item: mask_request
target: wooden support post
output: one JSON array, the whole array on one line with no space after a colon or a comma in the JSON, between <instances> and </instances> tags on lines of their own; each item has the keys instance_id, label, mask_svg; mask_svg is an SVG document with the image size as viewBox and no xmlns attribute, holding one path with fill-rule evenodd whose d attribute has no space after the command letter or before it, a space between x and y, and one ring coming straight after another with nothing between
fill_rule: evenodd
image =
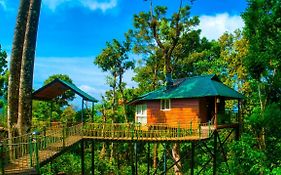
<instances>
[{"instance_id":1,"label":"wooden support post","mask_svg":"<svg viewBox=\"0 0 281 175\"><path fill-rule=\"evenodd\" d=\"M192 120L190 123L190 133L192 136Z\"/></svg>"},{"instance_id":2,"label":"wooden support post","mask_svg":"<svg viewBox=\"0 0 281 175\"><path fill-rule=\"evenodd\" d=\"M178 125L177 136L180 137L181 131L180 125L180 121L178 121Z\"/></svg>"},{"instance_id":3,"label":"wooden support post","mask_svg":"<svg viewBox=\"0 0 281 175\"><path fill-rule=\"evenodd\" d=\"M63 126L62 130L62 134L63 144L63 148L65 148L65 141L66 137L65 130L65 126Z\"/></svg>"},{"instance_id":4,"label":"wooden support post","mask_svg":"<svg viewBox=\"0 0 281 175\"><path fill-rule=\"evenodd\" d=\"M30 163L30 167L34 166L33 165L33 160L32 162L33 156L33 143L32 142L33 138L32 134L30 134L29 139L29 149Z\"/></svg>"},{"instance_id":5,"label":"wooden support post","mask_svg":"<svg viewBox=\"0 0 281 175\"><path fill-rule=\"evenodd\" d=\"M201 138L202 131L201 128L201 124L200 122L198 126L199 132L199 138Z\"/></svg>"},{"instance_id":6,"label":"wooden support post","mask_svg":"<svg viewBox=\"0 0 281 175\"><path fill-rule=\"evenodd\" d=\"M213 160L213 175L216 175L217 173L217 141L218 133L216 129L214 132L214 153L213 157L214 155Z\"/></svg>"},{"instance_id":7,"label":"wooden support post","mask_svg":"<svg viewBox=\"0 0 281 175\"><path fill-rule=\"evenodd\" d=\"M131 164L131 167L132 175L136 174L135 173L134 160L134 151L133 144L131 141L129 144L131 156L131 162L130 160Z\"/></svg>"},{"instance_id":8,"label":"wooden support post","mask_svg":"<svg viewBox=\"0 0 281 175\"><path fill-rule=\"evenodd\" d=\"M92 102L92 109L91 118L91 122L94 122L94 112L95 114L94 109L94 102Z\"/></svg>"},{"instance_id":9,"label":"wooden support post","mask_svg":"<svg viewBox=\"0 0 281 175\"><path fill-rule=\"evenodd\" d=\"M195 160L194 162L195 150L195 143L193 142L191 142L191 173L189 174L194 175L194 168Z\"/></svg>"},{"instance_id":10,"label":"wooden support post","mask_svg":"<svg viewBox=\"0 0 281 175\"><path fill-rule=\"evenodd\" d=\"M215 130L216 130L218 126L218 122L217 113L218 112L217 105L217 99L219 98L215 97L214 100L215 98L215 114L214 118L215 116L214 121L214 126Z\"/></svg>"},{"instance_id":11,"label":"wooden support post","mask_svg":"<svg viewBox=\"0 0 281 175\"><path fill-rule=\"evenodd\" d=\"M138 173L138 164L137 160L138 162L137 149L137 144L135 141L134 145L135 159L135 175L139 174Z\"/></svg>"},{"instance_id":12,"label":"wooden support post","mask_svg":"<svg viewBox=\"0 0 281 175\"><path fill-rule=\"evenodd\" d=\"M84 141L82 138L81 143L81 174L84 175L85 174L85 170L84 155Z\"/></svg>"},{"instance_id":13,"label":"wooden support post","mask_svg":"<svg viewBox=\"0 0 281 175\"><path fill-rule=\"evenodd\" d=\"M35 156L36 166L35 164L36 168L36 173L40 174L40 170L39 159L39 154L38 139L38 134L36 131L34 134L34 142Z\"/></svg>"},{"instance_id":14,"label":"wooden support post","mask_svg":"<svg viewBox=\"0 0 281 175\"><path fill-rule=\"evenodd\" d=\"M146 143L148 144L147 147L147 175L151 174L150 173L150 143Z\"/></svg>"},{"instance_id":15,"label":"wooden support post","mask_svg":"<svg viewBox=\"0 0 281 175\"><path fill-rule=\"evenodd\" d=\"M84 123L84 99L82 99L82 105L81 118L81 122Z\"/></svg>"},{"instance_id":16,"label":"wooden support post","mask_svg":"<svg viewBox=\"0 0 281 175\"><path fill-rule=\"evenodd\" d=\"M164 145L163 157L164 161L163 159L164 164L163 162L164 168L163 166L164 170L164 173L162 174L166 175L167 167L167 159L166 155L167 151L167 146L165 142Z\"/></svg>"},{"instance_id":17,"label":"wooden support post","mask_svg":"<svg viewBox=\"0 0 281 175\"><path fill-rule=\"evenodd\" d=\"M54 106L53 108L54 104L53 106L53 101L51 101L51 108L50 121L50 128L52 125L52 118L53 118L52 116L53 112L52 114L53 110Z\"/></svg>"},{"instance_id":18,"label":"wooden support post","mask_svg":"<svg viewBox=\"0 0 281 175\"><path fill-rule=\"evenodd\" d=\"M2 142L0 142L0 160L1 174L4 175L5 173L4 160L5 162L4 153L4 147Z\"/></svg>"},{"instance_id":19,"label":"wooden support post","mask_svg":"<svg viewBox=\"0 0 281 175\"><path fill-rule=\"evenodd\" d=\"M43 131L43 133L44 145L45 150L47 146L46 133L46 127L44 125Z\"/></svg>"},{"instance_id":20,"label":"wooden support post","mask_svg":"<svg viewBox=\"0 0 281 175\"><path fill-rule=\"evenodd\" d=\"M238 127L236 129L235 139L238 140L239 140L242 127L242 123L241 110L241 100L238 100Z\"/></svg>"},{"instance_id":21,"label":"wooden support post","mask_svg":"<svg viewBox=\"0 0 281 175\"><path fill-rule=\"evenodd\" d=\"M92 168L91 166L92 175L94 175L94 161L95 157L94 154L94 150L95 144L94 146L94 141L92 141L91 147L92 145L91 149L92 155L92 161L91 159L92 163Z\"/></svg>"}]
</instances>

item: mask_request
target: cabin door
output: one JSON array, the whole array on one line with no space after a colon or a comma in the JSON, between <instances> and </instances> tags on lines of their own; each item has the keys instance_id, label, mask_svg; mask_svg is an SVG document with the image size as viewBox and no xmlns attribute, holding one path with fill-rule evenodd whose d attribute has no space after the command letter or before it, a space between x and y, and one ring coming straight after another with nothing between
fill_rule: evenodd
<instances>
[{"instance_id":1,"label":"cabin door","mask_svg":"<svg viewBox=\"0 0 281 175\"><path fill-rule=\"evenodd\" d=\"M214 97L208 97L207 100L207 121L213 120L212 119L214 116L214 107L215 109L214 101Z\"/></svg>"}]
</instances>

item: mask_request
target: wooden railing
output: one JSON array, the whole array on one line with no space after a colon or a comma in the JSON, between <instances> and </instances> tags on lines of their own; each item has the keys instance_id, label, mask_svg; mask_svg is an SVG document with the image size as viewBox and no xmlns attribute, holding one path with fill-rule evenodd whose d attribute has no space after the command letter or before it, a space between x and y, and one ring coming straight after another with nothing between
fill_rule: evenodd
<instances>
[{"instance_id":1,"label":"wooden railing","mask_svg":"<svg viewBox=\"0 0 281 175\"><path fill-rule=\"evenodd\" d=\"M49 130L45 130L40 133L35 132L18 137L15 137L9 140L8 139L4 140L0 143L0 170L1 168L0 174L4 174L4 170L7 173L12 172L16 172L21 171L27 169L38 169L40 163L44 161L58 153L63 149L82 139L81 133L82 129L82 124L69 127L56 128L50 128Z\"/></svg>"},{"instance_id":2,"label":"wooden railing","mask_svg":"<svg viewBox=\"0 0 281 175\"><path fill-rule=\"evenodd\" d=\"M74 144L81 140L83 138L98 140L109 140L132 141L180 141L208 139L213 130L212 122L208 123L180 123L158 124L121 123L86 123L68 127L57 127L44 129L41 133L35 132L18 137L15 137L9 140L8 139L4 140L0 143L0 174L25 170L26 169L35 169L39 170L40 163L45 162L53 156L59 153L65 148Z\"/></svg>"},{"instance_id":3,"label":"wooden railing","mask_svg":"<svg viewBox=\"0 0 281 175\"><path fill-rule=\"evenodd\" d=\"M144 140L151 141L156 140L154 141L161 140L187 140L200 139L207 138L212 131L212 128L209 123L204 124L198 123L186 123L182 124L178 123L162 124L150 124L128 123L86 123L83 128L83 137L90 137L94 139L111 140ZM208 127L201 127L206 126Z\"/></svg>"}]
</instances>

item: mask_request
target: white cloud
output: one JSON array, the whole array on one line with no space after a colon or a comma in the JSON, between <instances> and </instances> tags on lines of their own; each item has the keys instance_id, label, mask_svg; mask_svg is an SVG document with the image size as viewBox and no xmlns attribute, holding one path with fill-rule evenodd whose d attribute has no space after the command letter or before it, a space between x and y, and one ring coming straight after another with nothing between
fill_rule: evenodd
<instances>
[{"instance_id":1,"label":"white cloud","mask_svg":"<svg viewBox=\"0 0 281 175\"><path fill-rule=\"evenodd\" d=\"M70 0L44 0L43 3L44 4L50 9L54 11L56 8L64 3L68 2Z\"/></svg>"},{"instance_id":2,"label":"white cloud","mask_svg":"<svg viewBox=\"0 0 281 175\"><path fill-rule=\"evenodd\" d=\"M109 9L111 9L117 6L117 0L111 0L103 2L100 2L96 0L81 0L81 2L83 5L83 6L88 8L92 10L96 10L99 9L103 11L104 12Z\"/></svg>"},{"instance_id":3,"label":"white cloud","mask_svg":"<svg viewBox=\"0 0 281 175\"><path fill-rule=\"evenodd\" d=\"M223 14L218 14L214 16L208 16L204 15L199 17L200 19L200 23L198 28L202 30L201 32L201 36L203 36L209 39L217 39L225 32L233 33L236 29L241 28L239 29L243 28L244 24L244 23L241 17L237 15L231 16L227 13L221 13Z\"/></svg>"},{"instance_id":4,"label":"white cloud","mask_svg":"<svg viewBox=\"0 0 281 175\"><path fill-rule=\"evenodd\" d=\"M6 10L7 8L6 1L4 0L0 0L0 7L1 5L3 9Z\"/></svg>"},{"instance_id":5,"label":"white cloud","mask_svg":"<svg viewBox=\"0 0 281 175\"><path fill-rule=\"evenodd\" d=\"M56 74L64 74L69 75L75 85L99 100L101 95L105 93L105 91L111 89L106 83L106 79L107 73L101 71L97 66L93 64L93 57L38 57L35 59L34 78L34 89L38 89L42 86L44 81L50 76ZM136 83L131 80L132 77L135 73L130 70L125 73L124 78L124 82L126 82L128 87L136 87Z\"/></svg>"},{"instance_id":6,"label":"white cloud","mask_svg":"<svg viewBox=\"0 0 281 175\"><path fill-rule=\"evenodd\" d=\"M53 11L54 11L60 6L68 4L69 5L76 5L81 6L88 9L93 10L101 10L102 12L106 12L107 10L112 9L117 6L117 0L44 0L43 3L45 5L50 9Z\"/></svg>"}]
</instances>

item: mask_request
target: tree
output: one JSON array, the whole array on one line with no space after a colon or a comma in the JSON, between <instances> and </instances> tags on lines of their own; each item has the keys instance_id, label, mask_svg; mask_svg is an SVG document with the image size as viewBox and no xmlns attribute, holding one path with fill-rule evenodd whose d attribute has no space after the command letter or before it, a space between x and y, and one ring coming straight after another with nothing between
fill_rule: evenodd
<instances>
[{"instance_id":1,"label":"tree","mask_svg":"<svg viewBox=\"0 0 281 175\"><path fill-rule=\"evenodd\" d=\"M7 96L7 54L6 52L2 50L1 45L0 44L0 99L1 97L0 102L0 108L3 108L4 106L4 101L6 100Z\"/></svg>"},{"instance_id":2,"label":"tree","mask_svg":"<svg viewBox=\"0 0 281 175\"><path fill-rule=\"evenodd\" d=\"M147 54L148 50L144 48L153 49L153 53L159 52L160 57L163 61L163 72L166 78L166 83L171 83L171 78L173 57L172 56L175 49L179 44L184 37L190 33L191 29L199 23L198 17L190 17L190 7L186 6L182 7L182 2L180 2L179 10L170 17L167 17L167 7L162 7L158 6L152 9L152 0L151 3L151 8L150 12L142 12L134 16L134 28L131 33L131 34L134 39L134 47L137 52Z\"/></svg>"},{"instance_id":3,"label":"tree","mask_svg":"<svg viewBox=\"0 0 281 175\"><path fill-rule=\"evenodd\" d=\"M267 106L273 103L281 104L281 84L280 80L281 76L280 69L281 71L281 63L280 59L281 55L281 33L280 29L281 21L280 15L281 11L280 1L268 0L248 0L248 7L242 16L245 23L244 34L249 43L249 53L245 61L246 68L250 71L250 76L255 80L251 84L254 90L252 98L256 97L259 104L255 107L255 111L259 111L259 120L264 121L265 116L264 116ZM260 149L266 149L266 130L262 124L260 132L258 133L258 137L260 140ZM253 113L253 117L257 114Z\"/></svg>"},{"instance_id":4,"label":"tree","mask_svg":"<svg viewBox=\"0 0 281 175\"><path fill-rule=\"evenodd\" d=\"M127 101L125 97L124 90L123 76L126 70L133 68L134 68L134 62L128 58L128 52L130 49L130 42L126 36L126 41L125 41L121 43L118 40L114 39L111 43L109 42L106 43L106 48L104 49L103 50L101 54L97 56L94 62L97 65L104 71L109 71L111 75L111 76L108 80L108 84L112 87L113 91L113 103L112 101L113 114L115 113L118 97L117 99L116 90L117 85L122 97L122 101L125 119L125 122L129 122L128 121L126 110L126 105L125 107L126 101Z\"/></svg>"},{"instance_id":5,"label":"tree","mask_svg":"<svg viewBox=\"0 0 281 175\"><path fill-rule=\"evenodd\" d=\"M34 63L35 55L36 43L39 20L41 5L41 0L31 0L29 9L28 18L26 25L25 37L24 40L22 58L20 73L19 90L18 124L19 130L20 135L27 133L30 129L32 120L32 97L33 77Z\"/></svg>"},{"instance_id":6,"label":"tree","mask_svg":"<svg viewBox=\"0 0 281 175\"><path fill-rule=\"evenodd\" d=\"M16 125L18 118L18 109L19 91L20 73L22 57L23 49L24 37L25 39L26 26L28 15L30 3L30 1L25 0L21 0L20 3L16 24L13 43L11 56L10 67L10 73L8 83L8 108L7 112L8 116L8 122L9 138L13 137L13 136L18 134L18 130L17 132L18 126L16 126Z\"/></svg>"}]
</instances>

